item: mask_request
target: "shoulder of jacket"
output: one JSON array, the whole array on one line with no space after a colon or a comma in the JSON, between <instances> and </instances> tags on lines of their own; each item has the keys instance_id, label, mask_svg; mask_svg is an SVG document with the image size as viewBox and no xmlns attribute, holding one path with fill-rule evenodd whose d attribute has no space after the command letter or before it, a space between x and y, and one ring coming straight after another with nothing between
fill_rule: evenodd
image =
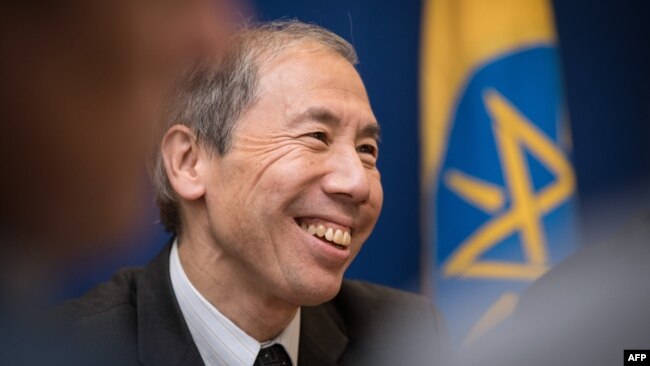
<instances>
[{"instance_id":1,"label":"shoulder of jacket","mask_svg":"<svg viewBox=\"0 0 650 366\"><path fill-rule=\"evenodd\" d=\"M137 288L136 283L136 279L141 272L143 268L127 268L119 270L109 281L100 284L94 287L81 297L64 302L55 308L53 312L53 318L58 323L78 322L91 321L95 318L110 317L111 314L129 312L133 312L136 306L135 299Z\"/></svg>"}]
</instances>

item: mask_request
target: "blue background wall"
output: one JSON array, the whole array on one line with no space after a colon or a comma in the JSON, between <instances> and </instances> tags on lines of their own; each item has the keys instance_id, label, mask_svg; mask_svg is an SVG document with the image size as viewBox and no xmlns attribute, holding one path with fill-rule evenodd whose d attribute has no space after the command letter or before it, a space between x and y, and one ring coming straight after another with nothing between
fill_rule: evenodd
<instances>
[{"instance_id":1,"label":"blue background wall","mask_svg":"<svg viewBox=\"0 0 650 366\"><path fill-rule=\"evenodd\" d=\"M575 167L578 179L583 237L587 245L608 236L634 213L650 202L650 70L650 6L643 1L559 1L554 1L560 48L573 135ZM295 18L325 26L355 44L361 61L358 69L366 84L373 108L384 131L379 165L385 192L384 209L373 234L346 276L419 292L420 262L419 193L418 82L421 2L410 0L259 0L251 5L257 19ZM79 296L95 283L108 279L119 266L145 264L165 243L168 237L155 222L156 211L149 197L144 197L142 203L148 207L152 224L126 240L122 249L100 255L69 269L67 287L61 297Z\"/></svg>"}]
</instances>

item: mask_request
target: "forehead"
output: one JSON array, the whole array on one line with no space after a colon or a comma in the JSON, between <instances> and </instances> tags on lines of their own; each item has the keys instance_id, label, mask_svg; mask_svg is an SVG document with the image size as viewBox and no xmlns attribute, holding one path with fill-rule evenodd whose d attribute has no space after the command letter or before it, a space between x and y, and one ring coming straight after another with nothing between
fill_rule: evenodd
<instances>
[{"instance_id":1,"label":"forehead","mask_svg":"<svg viewBox=\"0 0 650 366\"><path fill-rule=\"evenodd\" d=\"M325 107L344 117L349 116L374 122L374 118L363 82L353 65L342 56L321 45L313 43L307 43L294 46L273 57L261 65L259 72L259 101L277 108L289 115L299 114L310 108L319 107Z\"/></svg>"}]
</instances>

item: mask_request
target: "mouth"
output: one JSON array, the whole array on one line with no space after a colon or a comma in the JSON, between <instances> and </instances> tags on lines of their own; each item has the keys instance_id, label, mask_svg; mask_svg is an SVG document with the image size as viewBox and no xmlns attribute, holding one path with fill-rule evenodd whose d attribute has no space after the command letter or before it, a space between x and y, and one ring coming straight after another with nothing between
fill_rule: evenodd
<instances>
[{"instance_id":1,"label":"mouth","mask_svg":"<svg viewBox=\"0 0 650 366\"><path fill-rule=\"evenodd\" d=\"M346 250L350 246L352 238L351 234L352 230L351 228L334 223L325 220L313 218L296 218L296 223L302 230L329 245L340 250Z\"/></svg>"}]
</instances>

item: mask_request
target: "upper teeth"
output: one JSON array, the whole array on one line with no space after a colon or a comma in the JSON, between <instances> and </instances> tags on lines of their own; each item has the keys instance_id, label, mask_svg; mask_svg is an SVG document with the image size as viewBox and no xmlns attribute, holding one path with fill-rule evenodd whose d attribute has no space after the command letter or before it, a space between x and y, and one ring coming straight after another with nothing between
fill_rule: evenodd
<instances>
[{"instance_id":1,"label":"upper teeth","mask_svg":"<svg viewBox=\"0 0 650 366\"><path fill-rule=\"evenodd\" d=\"M351 236L348 230L335 229L330 227L326 227L322 224L317 225L302 223L300 227L311 235L316 235L327 240L343 246L349 246L351 242Z\"/></svg>"}]
</instances>

